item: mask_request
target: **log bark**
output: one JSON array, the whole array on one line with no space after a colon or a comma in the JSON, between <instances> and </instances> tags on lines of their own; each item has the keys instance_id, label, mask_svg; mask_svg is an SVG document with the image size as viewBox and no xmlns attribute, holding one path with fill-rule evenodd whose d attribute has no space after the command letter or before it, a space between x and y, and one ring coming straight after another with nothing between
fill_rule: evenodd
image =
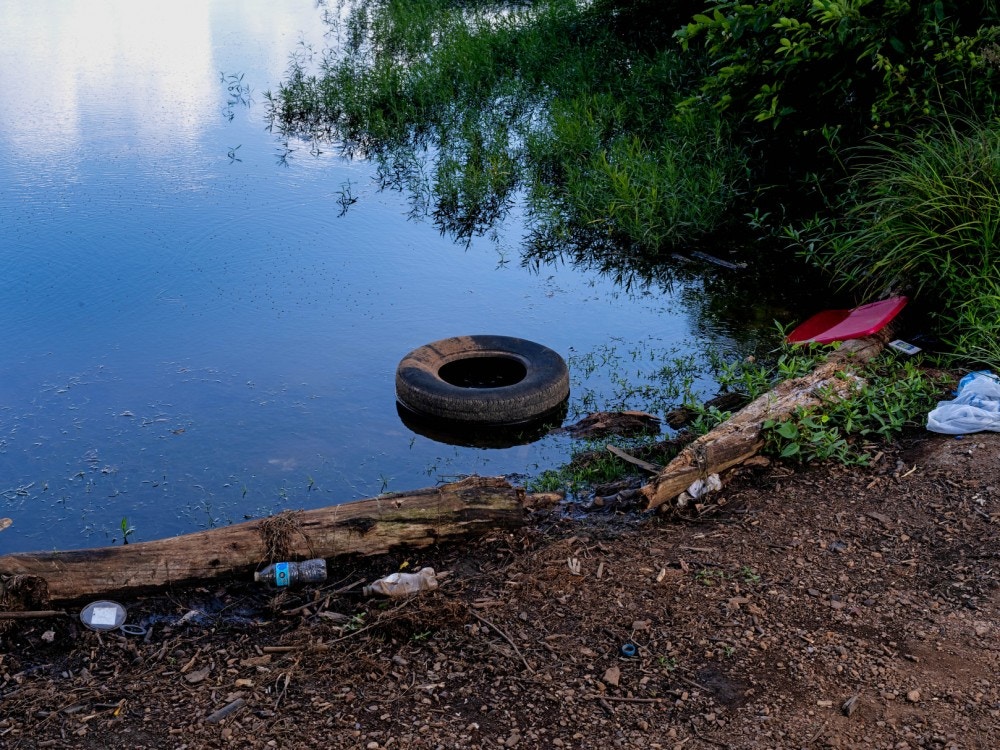
<instances>
[{"instance_id":1,"label":"log bark","mask_svg":"<svg viewBox=\"0 0 1000 750\"><path fill-rule=\"evenodd\" d=\"M274 560L335 559L378 555L397 549L412 549L470 539L495 529L517 527L525 522L525 505L532 497L501 478L473 477L443 486L393 494L312 510L286 512L272 517L171 538L112 547L56 552L19 553L0 556L0 575L36 576L45 580L51 602L75 601L102 596L135 594L170 585L184 585L238 576L251 580L253 571Z\"/></svg>"},{"instance_id":2,"label":"log bark","mask_svg":"<svg viewBox=\"0 0 1000 750\"><path fill-rule=\"evenodd\" d=\"M641 488L645 508L656 508L673 500L698 479L722 472L739 464L757 453L763 446L762 425L766 420L787 418L798 407L817 406L821 404L820 391L826 397L843 397L858 381L843 378L842 374L854 366L863 364L881 352L887 340L887 333L844 342L828 359L806 376L785 381L753 401L721 425L689 444L649 483Z\"/></svg>"}]
</instances>

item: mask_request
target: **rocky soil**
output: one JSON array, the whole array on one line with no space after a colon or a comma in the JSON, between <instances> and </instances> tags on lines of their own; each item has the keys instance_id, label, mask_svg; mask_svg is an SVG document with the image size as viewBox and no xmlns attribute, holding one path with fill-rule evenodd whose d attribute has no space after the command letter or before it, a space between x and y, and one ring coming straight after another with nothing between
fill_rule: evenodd
<instances>
[{"instance_id":1,"label":"rocky soil","mask_svg":"<svg viewBox=\"0 0 1000 750\"><path fill-rule=\"evenodd\" d=\"M722 491L715 510L695 520L606 511L594 513L539 512L521 532L492 536L466 549L441 549L340 568L326 586L276 595L244 583L217 590L178 590L159 597L127 601L128 622L146 629L143 636L83 629L73 609L67 616L5 622L0 637L0 748L33 748L635 748L1000 748L1000 599L996 586L1000 560L1000 434L957 439L920 433L887 452L870 468L764 466L743 472ZM403 600L363 599L358 585L405 565L447 572L440 589Z\"/></svg>"}]
</instances>

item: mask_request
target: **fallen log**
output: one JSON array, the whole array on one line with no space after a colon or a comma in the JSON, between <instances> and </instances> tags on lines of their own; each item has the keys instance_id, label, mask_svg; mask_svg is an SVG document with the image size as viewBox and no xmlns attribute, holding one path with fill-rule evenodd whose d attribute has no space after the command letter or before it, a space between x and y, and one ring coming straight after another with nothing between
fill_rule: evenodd
<instances>
[{"instance_id":1,"label":"fallen log","mask_svg":"<svg viewBox=\"0 0 1000 750\"><path fill-rule=\"evenodd\" d=\"M784 381L750 403L724 423L689 444L655 477L641 489L647 509L656 508L673 500L697 480L722 472L741 463L757 453L763 446L762 426L766 420L786 418L799 407L817 406L821 404L820 391L826 397L843 397L858 381L842 378L843 371L866 362L881 352L887 340L886 333L874 336L846 341L808 375Z\"/></svg>"},{"instance_id":2,"label":"fallen log","mask_svg":"<svg viewBox=\"0 0 1000 750\"><path fill-rule=\"evenodd\" d=\"M101 596L134 594L170 585L180 586L239 576L251 581L253 571L272 561L380 555L398 549L418 548L470 539L492 530L515 527L525 523L525 507L534 497L498 478L472 477L433 488L391 494L312 510L285 512L272 517L165 539L103 548L50 552L18 553L0 556L0 576L30 576L43 579L48 585L48 600L54 602L74 601Z\"/></svg>"}]
</instances>

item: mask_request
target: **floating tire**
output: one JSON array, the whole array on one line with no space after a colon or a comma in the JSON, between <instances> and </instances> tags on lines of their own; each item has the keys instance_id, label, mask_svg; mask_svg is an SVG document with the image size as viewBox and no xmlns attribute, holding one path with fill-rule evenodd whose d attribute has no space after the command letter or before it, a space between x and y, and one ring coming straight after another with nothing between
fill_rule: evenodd
<instances>
[{"instance_id":1,"label":"floating tire","mask_svg":"<svg viewBox=\"0 0 1000 750\"><path fill-rule=\"evenodd\" d=\"M399 404L417 414L456 423L474 425L511 425L535 420L556 411L565 403L569 394L569 376L566 364L560 355L545 346L519 338L489 335L474 335L443 339L415 349L402 359L396 371L396 393Z\"/></svg>"}]
</instances>

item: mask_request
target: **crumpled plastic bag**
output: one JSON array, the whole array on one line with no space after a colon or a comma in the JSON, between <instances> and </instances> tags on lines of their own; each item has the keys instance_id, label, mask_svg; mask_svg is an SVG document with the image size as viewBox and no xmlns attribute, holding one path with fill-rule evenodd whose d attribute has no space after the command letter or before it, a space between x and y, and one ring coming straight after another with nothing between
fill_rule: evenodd
<instances>
[{"instance_id":1,"label":"crumpled plastic bag","mask_svg":"<svg viewBox=\"0 0 1000 750\"><path fill-rule=\"evenodd\" d=\"M715 473L705 478L696 480L683 492L678 496L677 501L678 507L686 507L691 500L696 500L712 492L718 491L722 489L722 483L719 474Z\"/></svg>"},{"instance_id":2,"label":"crumpled plastic bag","mask_svg":"<svg viewBox=\"0 0 1000 750\"><path fill-rule=\"evenodd\" d=\"M927 415L927 429L939 433L959 435L983 431L1000 432L1000 378L986 370L969 373L959 381L956 398L951 401L939 402L936 408Z\"/></svg>"}]
</instances>

